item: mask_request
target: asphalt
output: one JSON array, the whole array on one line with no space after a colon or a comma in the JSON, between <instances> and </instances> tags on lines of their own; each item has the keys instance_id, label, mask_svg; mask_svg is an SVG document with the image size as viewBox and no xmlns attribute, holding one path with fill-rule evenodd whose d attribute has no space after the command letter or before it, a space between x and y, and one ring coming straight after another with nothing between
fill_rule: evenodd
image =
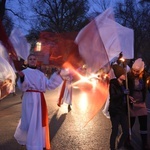
<instances>
[{"instance_id":1,"label":"asphalt","mask_svg":"<svg viewBox=\"0 0 150 150\"><path fill-rule=\"evenodd\" d=\"M47 91L45 95L46 98L49 115L50 136L51 148L53 150L109 150L109 139L111 131L111 125L110 120L106 118L103 114L101 110L89 121L91 122L85 122L88 116L87 115L76 112L74 107L72 107L72 110L68 112L67 106L63 106L60 108L56 105L57 103L58 89L52 91ZM26 150L26 147L19 145L16 141L13 136L21 114L21 92L16 88L16 97L11 94L2 100L0 102L0 150ZM138 130L139 126L137 120L132 133L132 144L136 150L141 150L141 141ZM148 141L150 144L150 113L148 113ZM79 91L75 90L73 92L73 100L76 100L79 96ZM148 106L150 103L148 100Z\"/></svg>"}]
</instances>

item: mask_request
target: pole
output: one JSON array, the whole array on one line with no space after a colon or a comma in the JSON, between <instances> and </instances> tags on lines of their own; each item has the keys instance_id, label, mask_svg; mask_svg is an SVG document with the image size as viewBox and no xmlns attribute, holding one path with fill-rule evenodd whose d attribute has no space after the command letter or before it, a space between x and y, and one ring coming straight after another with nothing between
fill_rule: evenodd
<instances>
[{"instance_id":1,"label":"pole","mask_svg":"<svg viewBox=\"0 0 150 150\"><path fill-rule=\"evenodd\" d=\"M130 114L130 110L129 99L129 95L127 95L127 104L128 114L128 118L129 132L129 139L131 142L131 127ZM126 89L128 89L128 84L127 71L127 65L125 66L126 74Z\"/></svg>"}]
</instances>

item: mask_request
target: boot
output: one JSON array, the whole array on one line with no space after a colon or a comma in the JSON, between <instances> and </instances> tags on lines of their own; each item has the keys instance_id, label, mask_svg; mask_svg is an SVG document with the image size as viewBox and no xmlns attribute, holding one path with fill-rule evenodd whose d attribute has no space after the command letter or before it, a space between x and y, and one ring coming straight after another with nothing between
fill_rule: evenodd
<instances>
[{"instance_id":1,"label":"boot","mask_svg":"<svg viewBox=\"0 0 150 150\"><path fill-rule=\"evenodd\" d=\"M72 111L71 110L71 105L68 105L68 112Z\"/></svg>"}]
</instances>

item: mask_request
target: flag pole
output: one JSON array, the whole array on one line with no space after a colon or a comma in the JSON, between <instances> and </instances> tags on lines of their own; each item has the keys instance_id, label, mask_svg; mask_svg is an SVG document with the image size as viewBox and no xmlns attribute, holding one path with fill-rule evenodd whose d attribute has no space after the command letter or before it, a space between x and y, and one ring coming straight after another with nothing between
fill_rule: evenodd
<instances>
[{"instance_id":1,"label":"flag pole","mask_svg":"<svg viewBox=\"0 0 150 150\"><path fill-rule=\"evenodd\" d=\"M131 142L131 127L130 114L130 108L129 99L129 95L127 95L127 103L128 115L128 119L129 133L129 139ZM128 83L127 70L127 65L125 64L126 80L126 89L130 89L128 87Z\"/></svg>"},{"instance_id":2,"label":"flag pole","mask_svg":"<svg viewBox=\"0 0 150 150\"><path fill-rule=\"evenodd\" d=\"M122 62L123 67L125 70L125 75L126 81L125 79L126 84L125 82L126 86L127 91L129 88L128 87L128 83L127 70L127 65L125 59L124 60L123 55L121 52L118 59L121 63ZM130 113L130 106L129 97L128 93L126 97L127 99L127 106L128 120L129 134L129 139L131 142L131 126Z\"/></svg>"}]
</instances>

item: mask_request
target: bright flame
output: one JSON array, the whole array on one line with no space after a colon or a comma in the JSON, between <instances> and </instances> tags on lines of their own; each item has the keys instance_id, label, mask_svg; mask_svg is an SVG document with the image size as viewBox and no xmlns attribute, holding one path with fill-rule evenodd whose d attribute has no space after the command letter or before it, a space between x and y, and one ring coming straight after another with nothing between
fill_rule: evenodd
<instances>
[{"instance_id":1,"label":"bright flame","mask_svg":"<svg viewBox=\"0 0 150 150\"><path fill-rule=\"evenodd\" d=\"M91 81L93 89L96 89L98 81L95 79L91 79Z\"/></svg>"},{"instance_id":2,"label":"bright flame","mask_svg":"<svg viewBox=\"0 0 150 150\"><path fill-rule=\"evenodd\" d=\"M108 74L106 74L103 76L105 80L107 78L109 77Z\"/></svg>"},{"instance_id":3,"label":"bright flame","mask_svg":"<svg viewBox=\"0 0 150 150\"><path fill-rule=\"evenodd\" d=\"M79 77L79 80L73 83L72 86L76 88L77 88L78 84L79 86L83 83L88 84L86 85L90 87L91 84L92 89L95 89L97 87L98 81L98 80L102 80L107 78L108 76L108 74L105 74L103 71L100 75L99 73L94 74L96 73L92 73L88 75L83 75L78 72L70 63L66 62L63 64L63 67L67 69L68 71L68 68L70 73ZM103 79L102 77L103 75Z\"/></svg>"},{"instance_id":4,"label":"bright flame","mask_svg":"<svg viewBox=\"0 0 150 150\"><path fill-rule=\"evenodd\" d=\"M126 60L122 57L121 56L120 61L124 62Z\"/></svg>"},{"instance_id":5,"label":"bright flame","mask_svg":"<svg viewBox=\"0 0 150 150\"><path fill-rule=\"evenodd\" d=\"M91 83L88 77L80 75L80 80L77 81L72 84L73 86L78 84L81 83L85 82L86 83Z\"/></svg>"}]
</instances>

